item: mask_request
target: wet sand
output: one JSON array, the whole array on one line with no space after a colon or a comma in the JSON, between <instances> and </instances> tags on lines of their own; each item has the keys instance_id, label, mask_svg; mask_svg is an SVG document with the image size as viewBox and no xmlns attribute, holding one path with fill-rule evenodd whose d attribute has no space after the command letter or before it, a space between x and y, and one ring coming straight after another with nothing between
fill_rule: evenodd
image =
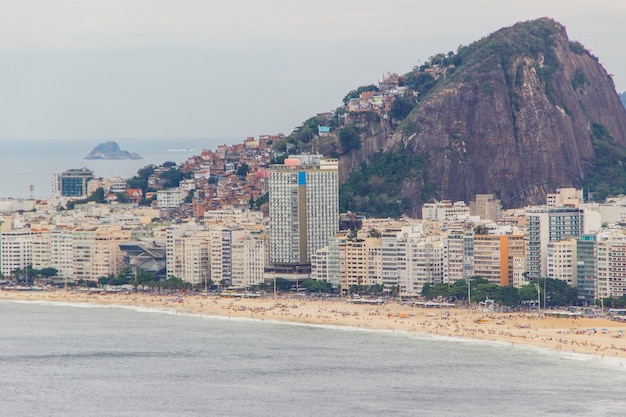
<instances>
[{"instance_id":1,"label":"wet sand","mask_svg":"<svg viewBox=\"0 0 626 417\"><path fill-rule=\"evenodd\" d=\"M375 304L354 304L339 299L323 300L296 297L233 298L224 298L217 295L201 296L187 296L109 293L105 294L95 293L69 292L56 290L41 292L0 291L0 300L13 300L76 303L90 303L174 310L182 313L244 318L330 326L343 326L363 329L401 331L438 336L528 345L555 350L566 356L573 354L592 355L593 359L612 359L621 366L626 362L626 323L615 322L605 318L571 318L549 317L533 313L497 313L480 310L428 308L413 306L392 302L381 305Z\"/></svg>"}]
</instances>

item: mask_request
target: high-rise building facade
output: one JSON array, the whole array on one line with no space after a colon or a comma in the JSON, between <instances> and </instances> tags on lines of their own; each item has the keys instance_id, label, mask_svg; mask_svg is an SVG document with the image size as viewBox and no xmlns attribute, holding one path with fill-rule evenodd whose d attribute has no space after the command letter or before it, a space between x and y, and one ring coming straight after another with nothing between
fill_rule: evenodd
<instances>
[{"instance_id":1,"label":"high-rise building facade","mask_svg":"<svg viewBox=\"0 0 626 417\"><path fill-rule=\"evenodd\" d=\"M338 186L338 159L324 158L320 155L295 155L285 159L284 164L270 165L269 184L270 249L270 264L295 265L309 264L314 253L319 249L328 245L329 238L333 237L339 230Z\"/></svg>"},{"instance_id":2,"label":"high-rise building facade","mask_svg":"<svg viewBox=\"0 0 626 417\"><path fill-rule=\"evenodd\" d=\"M31 248L32 242L32 233L30 229L18 229L6 231L1 233L0 242L0 272L5 276L10 276L16 270L24 269L32 264L32 252Z\"/></svg>"},{"instance_id":3,"label":"high-rise building facade","mask_svg":"<svg viewBox=\"0 0 626 417\"><path fill-rule=\"evenodd\" d=\"M547 276L548 270L548 243L567 239L580 236L584 230L584 210L579 208L559 207L550 207L533 209L526 213L526 254L528 274L528 279L539 279Z\"/></svg>"},{"instance_id":4,"label":"high-rise building facade","mask_svg":"<svg viewBox=\"0 0 626 417\"><path fill-rule=\"evenodd\" d=\"M55 174L54 189L55 194L65 197L78 197L78 198L87 196L88 190L88 183L95 177L92 171L86 168L82 168L80 169L71 169L59 174Z\"/></svg>"},{"instance_id":5,"label":"high-rise building facade","mask_svg":"<svg viewBox=\"0 0 626 417\"><path fill-rule=\"evenodd\" d=\"M524 256L525 246L524 235L476 235L474 238L474 274L491 282L503 286L512 286L515 281L516 271L518 275L524 272L517 270L519 263L514 260Z\"/></svg>"},{"instance_id":6,"label":"high-rise building facade","mask_svg":"<svg viewBox=\"0 0 626 417\"><path fill-rule=\"evenodd\" d=\"M267 263L267 239L264 232L257 230L242 230L238 231L233 231L232 248L232 286L240 288L244 288L253 286L263 282L264 276L264 268Z\"/></svg>"},{"instance_id":7,"label":"high-rise building facade","mask_svg":"<svg viewBox=\"0 0 626 417\"><path fill-rule=\"evenodd\" d=\"M474 275L474 263L473 252L474 230L451 230L444 238L444 281L451 284L460 280L466 280L470 278Z\"/></svg>"},{"instance_id":8,"label":"high-rise building facade","mask_svg":"<svg viewBox=\"0 0 626 417\"><path fill-rule=\"evenodd\" d=\"M578 298L582 303L587 304L591 303L596 297L596 235L592 234L584 234L577 241L577 248L576 277L578 293Z\"/></svg>"},{"instance_id":9,"label":"high-rise building facade","mask_svg":"<svg viewBox=\"0 0 626 417\"><path fill-rule=\"evenodd\" d=\"M597 285L597 298L620 297L626 295L626 235L620 232L613 232L606 234L601 234L597 235L596 255Z\"/></svg>"},{"instance_id":10,"label":"high-rise building facade","mask_svg":"<svg viewBox=\"0 0 626 417\"><path fill-rule=\"evenodd\" d=\"M566 282L570 286L576 288L577 286L576 272L577 264L577 239L573 238L564 240L553 242L548 243L548 260L547 258L548 269L547 278L559 279Z\"/></svg>"}]
</instances>

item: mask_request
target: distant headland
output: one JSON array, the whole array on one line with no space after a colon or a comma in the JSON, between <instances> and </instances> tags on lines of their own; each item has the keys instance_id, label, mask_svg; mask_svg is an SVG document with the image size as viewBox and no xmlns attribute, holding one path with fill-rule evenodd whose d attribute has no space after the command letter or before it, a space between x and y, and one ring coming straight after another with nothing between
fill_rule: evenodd
<instances>
[{"instance_id":1,"label":"distant headland","mask_svg":"<svg viewBox=\"0 0 626 417\"><path fill-rule=\"evenodd\" d=\"M140 155L123 150L121 150L119 146L116 142L112 141L108 141L100 144L96 146L93 150L86 155L84 159L89 160L114 160L137 159L143 159Z\"/></svg>"}]
</instances>

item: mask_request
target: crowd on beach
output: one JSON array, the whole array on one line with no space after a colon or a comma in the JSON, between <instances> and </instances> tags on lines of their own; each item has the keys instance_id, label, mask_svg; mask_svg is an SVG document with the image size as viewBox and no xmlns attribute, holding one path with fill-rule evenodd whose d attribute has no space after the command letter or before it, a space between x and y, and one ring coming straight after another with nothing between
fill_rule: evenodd
<instances>
[{"instance_id":1,"label":"crowd on beach","mask_svg":"<svg viewBox=\"0 0 626 417\"><path fill-rule=\"evenodd\" d=\"M500 313L481 308L430 308L397 302L372 305L353 304L338 298L314 298L294 297L228 298L215 294L169 296L132 293L102 294L98 293L82 293L57 290L41 292L1 292L0 300L22 300L76 303L88 303L143 307L175 311L184 314L216 316L329 326L346 326L358 329L385 330L427 336L448 337L520 344L552 349L561 353L576 353L592 355L596 358L626 358L626 339L622 338L624 323L612 321L606 318L556 317L526 312Z\"/></svg>"}]
</instances>

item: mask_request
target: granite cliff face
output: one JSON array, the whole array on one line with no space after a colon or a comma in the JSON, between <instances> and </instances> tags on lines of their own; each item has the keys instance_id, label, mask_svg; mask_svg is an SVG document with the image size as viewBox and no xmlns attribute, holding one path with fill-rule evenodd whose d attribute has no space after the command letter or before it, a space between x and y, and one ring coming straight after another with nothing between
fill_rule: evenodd
<instances>
[{"instance_id":1,"label":"granite cliff face","mask_svg":"<svg viewBox=\"0 0 626 417\"><path fill-rule=\"evenodd\" d=\"M564 26L548 18L515 24L459 50L457 60L460 64L447 70L435 87L419 100L416 106L384 144L384 151L403 151L423 158L428 181L436 190L436 198L469 201L478 193L495 193L507 207L545 203L546 194L562 187L581 187L584 179L595 167L594 129L609 133L612 143L626 147L626 113L610 77L595 57L580 44L569 40ZM411 214L415 214L422 203L423 194L417 181L414 185L408 178L402 188L403 196L412 200ZM366 160L374 155L365 150L349 157L349 161Z\"/></svg>"}]
</instances>

